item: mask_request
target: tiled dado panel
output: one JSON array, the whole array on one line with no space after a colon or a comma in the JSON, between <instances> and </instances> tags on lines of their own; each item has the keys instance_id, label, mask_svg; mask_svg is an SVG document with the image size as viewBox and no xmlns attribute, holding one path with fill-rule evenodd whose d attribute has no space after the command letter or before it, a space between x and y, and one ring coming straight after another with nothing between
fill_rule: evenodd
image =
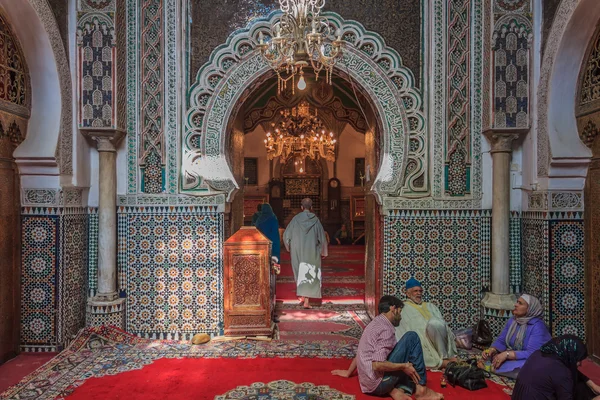
<instances>
[{"instance_id":1,"label":"tiled dado panel","mask_svg":"<svg viewBox=\"0 0 600 400\"><path fill-rule=\"evenodd\" d=\"M584 293L585 284L584 249L584 227L581 213L569 212L525 212L522 218L522 227L523 291L536 296L540 299L544 308L544 316L546 323L550 326L553 336L570 333L585 338L584 308L585 304Z\"/></svg>"},{"instance_id":2,"label":"tiled dado panel","mask_svg":"<svg viewBox=\"0 0 600 400\"><path fill-rule=\"evenodd\" d=\"M585 279L584 262L585 258L584 247L584 225L583 220L552 220L550 224L550 294L552 330L553 337L565 334L573 334L585 339Z\"/></svg>"},{"instance_id":3,"label":"tiled dado panel","mask_svg":"<svg viewBox=\"0 0 600 400\"><path fill-rule=\"evenodd\" d=\"M425 299L439 305L452 329L471 326L479 319L481 294L479 263L481 244L481 217L484 213L480 211L393 211L385 218L384 235L384 253L383 290L385 294L392 294L404 298L403 292L406 280L413 276L422 282L425 293Z\"/></svg>"},{"instance_id":4,"label":"tiled dado panel","mask_svg":"<svg viewBox=\"0 0 600 400\"><path fill-rule=\"evenodd\" d=\"M91 297L95 296L97 290L98 270L98 209L89 207L88 210L88 283L88 296Z\"/></svg>"},{"instance_id":5,"label":"tiled dado panel","mask_svg":"<svg viewBox=\"0 0 600 400\"><path fill-rule=\"evenodd\" d=\"M521 244L523 276L523 292L536 296L540 301L544 309L544 318L547 324L550 324L550 299L548 294L549 290L549 269L548 254L549 237L548 222L545 213L538 213L528 212L523 214L521 222L522 235Z\"/></svg>"},{"instance_id":6,"label":"tiled dado panel","mask_svg":"<svg viewBox=\"0 0 600 400\"><path fill-rule=\"evenodd\" d=\"M521 245L521 217L520 213L513 211L510 218L510 240L509 244L510 258L510 288L512 292L519 293L522 289ZM491 210L482 210L481 215L480 235L481 251L481 256L479 262L479 267L482 292L486 292L491 290Z\"/></svg>"},{"instance_id":7,"label":"tiled dado panel","mask_svg":"<svg viewBox=\"0 0 600 400\"><path fill-rule=\"evenodd\" d=\"M73 209L24 207L22 211L22 260L21 297L21 348L25 351L55 351L64 347L85 324L85 313L87 278L87 260L88 226L86 210L82 208Z\"/></svg>"},{"instance_id":8,"label":"tiled dado panel","mask_svg":"<svg viewBox=\"0 0 600 400\"><path fill-rule=\"evenodd\" d=\"M223 314L222 305L223 301L222 284L223 274L222 261L223 217L221 213L209 212L207 207L119 207L119 267L122 293L127 298L126 309L126 331L146 337L167 338L186 338L200 332L219 334L222 329Z\"/></svg>"},{"instance_id":9,"label":"tiled dado panel","mask_svg":"<svg viewBox=\"0 0 600 400\"><path fill-rule=\"evenodd\" d=\"M57 274L59 239L59 216L41 215L39 216L22 216L22 243L21 318L21 345L26 348L35 347L39 350L55 351L58 344L56 321L57 299Z\"/></svg>"}]
</instances>

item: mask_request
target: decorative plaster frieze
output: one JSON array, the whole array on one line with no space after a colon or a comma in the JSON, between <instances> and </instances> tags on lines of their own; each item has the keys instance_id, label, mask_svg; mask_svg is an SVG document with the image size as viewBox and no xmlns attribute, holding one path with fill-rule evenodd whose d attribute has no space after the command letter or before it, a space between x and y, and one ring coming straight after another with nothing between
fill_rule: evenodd
<instances>
[{"instance_id":1,"label":"decorative plaster frieze","mask_svg":"<svg viewBox=\"0 0 600 400\"><path fill-rule=\"evenodd\" d=\"M122 207L137 206L153 207L178 206L213 206L215 212L225 212L225 194L210 195L202 196L172 195L148 195L140 194L138 195L119 195L117 198L117 204Z\"/></svg>"},{"instance_id":2,"label":"decorative plaster frieze","mask_svg":"<svg viewBox=\"0 0 600 400\"><path fill-rule=\"evenodd\" d=\"M553 212L572 211L584 211L584 205L583 192L579 191L575 192L528 192L527 211L549 211Z\"/></svg>"},{"instance_id":3,"label":"decorative plaster frieze","mask_svg":"<svg viewBox=\"0 0 600 400\"><path fill-rule=\"evenodd\" d=\"M583 192L562 192L556 193L552 192L550 195L550 200L551 210L563 210L567 209L572 210L583 210Z\"/></svg>"},{"instance_id":4,"label":"decorative plaster frieze","mask_svg":"<svg viewBox=\"0 0 600 400\"><path fill-rule=\"evenodd\" d=\"M384 215L385 214L392 210L410 210L414 209L429 210L466 210L481 209L482 203L480 199L456 200L426 198L422 199L411 199L392 197L384 197L382 206Z\"/></svg>"},{"instance_id":5,"label":"decorative plaster frieze","mask_svg":"<svg viewBox=\"0 0 600 400\"><path fill-rule=\"evenodd\" d=\"M528 192L528 210L540 210L540 211L548 209L548 197L546 192Z\"/></svg>"},{"instance_id":6,"label":"decorative plaster frieze","mask_svg":"<svg viewBox=\"0 0 600 400\"><path fill-rule=\"evenodd\" d=\"M51 188L22 188L22 206L27 207L73 207L77 208L81 207L85 207L84 200L84 192L85 188L79 188L68 188L59 189Z\"/></svg>"},{"instance_id":7,"label":"decorative plaster frieze","mask_svg":"<svg viewBox=\"0 0 600 400\"><path fill-rule=\"evenodd\" d=\"M59 189L22 189L22 206L58 206L60 197L59 193Z\"/></svg>"}]
</instances>

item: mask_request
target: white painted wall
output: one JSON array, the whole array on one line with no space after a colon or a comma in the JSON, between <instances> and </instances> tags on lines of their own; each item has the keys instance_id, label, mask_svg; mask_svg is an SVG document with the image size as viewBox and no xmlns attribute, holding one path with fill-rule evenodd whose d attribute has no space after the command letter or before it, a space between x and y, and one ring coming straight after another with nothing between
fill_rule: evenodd
<instances>
[{"instance_id":1,"label":"white painted wall","mask_svg":"<svg viewBox=\"0 0 600 400\"><path fill-rule=\"evenodd\" d=\"M336 164L336 176L340 181L343 196L347 198L346 194L350 188L354 188L354 172L355 158L365 158L366 151L365 146L365 135L356 131L348 124L343 131L339 138L338 158Z\"/></svg>"},{"instance_id":2,"label":"white painted wall","mask_svg":"<svg viewBox=\"0 0 600 400\"><path fill-rule=\"evenodd\" d=\"M21 175L58 175L59 173L55 157L61 124L61 89L55 56L47 33L40 18L28 0L0 0L0 6L6 12L21 45L28 66L32 91L31 104L31 116L29 120L26 138L15 151L14 155ZM22 184L25 188L32 181L22 180Z\"/></svg>"},{"instance_id":3,"label":"white painted wall","mask_svg":"<svg viewBox=\"0 0 600 400\"><path fill-rule=\"evenodd\" d=\"M337 177L341 182L343 193L348 193L354 186L354 163L355 158L365 158L365 145L364 134L355 131L349 124L345 128L338 137L339 143L337 163ZM245 191L251 191L266 186L271 178L270 167L270 163L267 159L267 154L264 144L265 132L260 125L255 130L245 135L244 157L253 157L258 158L258 188L248 187ZM333 163L326 163L329 170L329 176L332 177Z\"/></svg>"},{"instance_id":4,"label":"white painted wall","mask_svg":"<svg viewBox=\"0 0 600 400\"><path fill-rule=\"evenodd\" d=\"M258 186L263 186L267 185L270 179L270 163L267 159L267 153L264 144L264 140L266 136L264 129L259 125L255 130L245 135L244 144L244 158L258 158Z\"/></svg>"}]
</instances>

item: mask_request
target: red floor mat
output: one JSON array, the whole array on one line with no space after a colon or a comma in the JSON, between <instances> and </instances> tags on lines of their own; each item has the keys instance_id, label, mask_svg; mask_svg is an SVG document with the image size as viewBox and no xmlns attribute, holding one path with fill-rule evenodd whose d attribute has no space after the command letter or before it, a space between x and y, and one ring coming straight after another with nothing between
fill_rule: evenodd
<instances>
[{"instance_id":1,"label":"red floor mat","mask_svg":"<svg viewBox=\"0 0 600 400\"><path fill-rule=\"evenodd\" d=\"M282 380L292 381L297 384L307 382L320 386L325 385L339 392L356 396L357 400L373 399L361 393L357 377L345 378L330 375L330 370L347 368L350 361L346 359L308 359L304 358L286 359L257 358L253 359L217 359L185 358L183 359L161 359L139 370L124 372L117 375L98 378L90 378L66 398L71 399L91 400L120 399L140 400L185 399L213 399L217 396L225 394L240 386L247 386L260 382L265 383ZM464 389L448 387L442 390L439 385L440 373L428 373L428 386L443 393L446 400L452 399L471 400L479 399L492 400L509 399L502 387L492 382L488 382L489 388L473 392ZM250 399L238 394L226 398ZM271 400L280 397L264 397ZM293 391L288 394L293 397Z\"/></svg>"},{"instance_id":2,"label":"red floor mat","mask_svg":"<svg viewBox=\"0 0 600 400\"><path fill-rule=\"evenodd\" d=\"M323 301L332 300L364 300L365 290L365 283L329 283L325 282L322 287L322 295ZM276 296L278 300L289 301L297 300L296 289L296 283L279 283L278 281L276 291L277 289Z\"/></svg>"}]
</instances>

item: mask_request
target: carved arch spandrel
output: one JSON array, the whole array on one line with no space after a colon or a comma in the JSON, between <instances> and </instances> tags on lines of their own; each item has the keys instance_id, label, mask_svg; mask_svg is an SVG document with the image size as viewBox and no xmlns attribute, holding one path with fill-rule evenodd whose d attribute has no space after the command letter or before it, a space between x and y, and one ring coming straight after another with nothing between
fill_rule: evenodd
<instances>
[{"instance_id":1,"label":"carved arch spandrel","mask_svg":"<svg viewBox=\"0 0 600 400\"><path fill-rule=\"evenodd\" d=\"M326 14L332 23L341 29L346 43L344 56L336 72L342 77L352 80L371 104L379 119L381 130L381 164L372 187L380 202L384 196L397 196L426 195L429 189L427 165L428 150L422 96L416 87L413 73L403 66L401 58L396 51L387 47L379 34L367 31L359 22L347 21L332 12ZM195 192L211 190L226 192L230 200L239 186L233 177L226 155L226 145L227 127L247 89L263 82L270 76L270 69L260 54L255 50L259 32L268 35L271 20L279 18L280 12L273 12L268 19L256 20L248 28L236 32L221 46L214 51L209 60L198 72L195 83L188 92L188 108L184 123L181 187L183 192ZM411 160L420 167L406 174L406 166ZM418 188L415 183L422 176L427 177Z\"/></svg>"}]
</instances>

